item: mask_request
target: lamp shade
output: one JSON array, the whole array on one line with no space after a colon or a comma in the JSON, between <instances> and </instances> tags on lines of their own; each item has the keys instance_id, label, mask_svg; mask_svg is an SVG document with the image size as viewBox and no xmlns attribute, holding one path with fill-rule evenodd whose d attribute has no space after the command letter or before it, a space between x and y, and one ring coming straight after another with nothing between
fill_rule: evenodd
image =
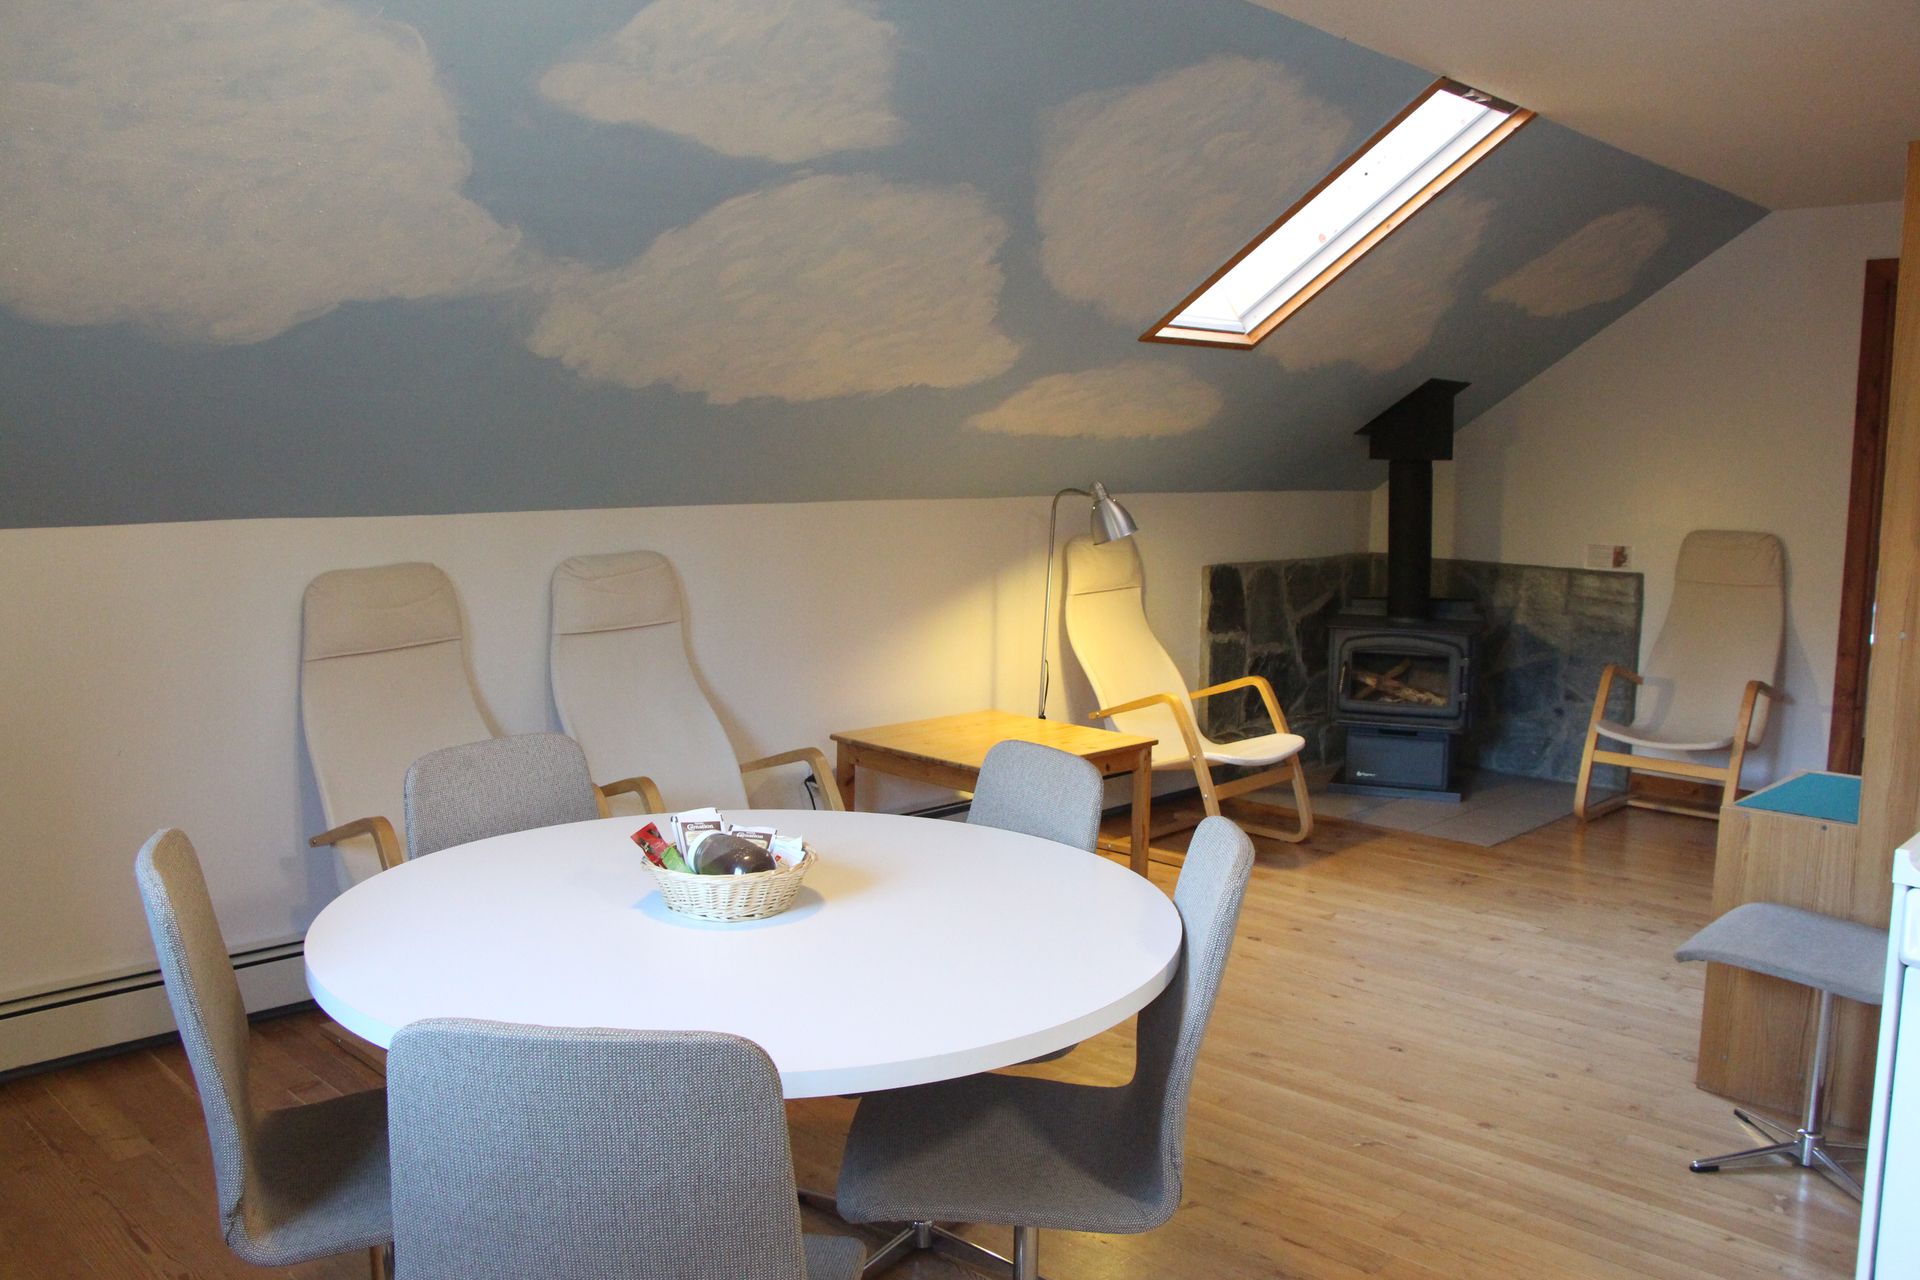
<instances>
[{"instance_id":1,"label":"lamp shade","mask_svg":"<svg viewBox=\"0 0 1920 1280\"><path fill-rule=\"evenodd\" d=\"M1137 527L1129 512L1110 496L1102 483L1095 482L1092 491L1094 500L1091 517L1090 534L1096 545L1133 536L1137 531Z\"/></svg>"}]
</instances>

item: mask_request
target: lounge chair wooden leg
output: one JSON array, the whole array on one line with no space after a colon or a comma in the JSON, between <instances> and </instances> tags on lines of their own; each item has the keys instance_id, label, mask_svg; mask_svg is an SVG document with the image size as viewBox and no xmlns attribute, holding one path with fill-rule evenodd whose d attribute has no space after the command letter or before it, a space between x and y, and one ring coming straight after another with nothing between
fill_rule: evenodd
<instances>
[{"instance_id":1,"label":"lounge chair wooden leg","mask_svg":"<svg viewBox=\"0 0 1920 1280\"><path fill-rule=\"evenodd\" d=\"M1292 768L1292 784L1299 816L1298 835L1292 838L1293 842L1303 842L1311 836L1313 828L1313 815L1305 771L1297 757L1291 762Z\"/></svg>"},{"instance_id":2,"label":"lounge chair wooden leg","mask_svg":"<svg viewBox=\"0 0 1920 1280\"><path fill-rule=\"evenodd\" d=\"M1739 783L1739 769L1735 767L1729 769L1723 789L1720 803L1723 807L1735 803L1740 796Z\"/></svg>"},{"instance_id":3,"label":"lounge chair wooden leg","mask_svg":"<svg viewBox=\"0 0 1920 1280\"><path fill-rule=\"evenodd\" d=\"M1598 736L1597 731L1590 725L1587 736L1578 773L1574 801L1574 811L1579 821L1583 823L1598 815L1589 812L1589 796Z\"/></svg>"},{"instance_id":4,"label":"lounge chair wooden leg","mask_svg":"<svg viewBox=\"0 0 1920 1280\"><path fill-rule=\"evenodd\" d=\"M1296 761L1288 761L1287 765L1291 768L1291 780L1296 806L1296 823L1292 830L1235 818L1236 823L1249 834L1290 843L1301 843L1309 838L1313 829L1312 808L1307 788L1305 774ZM1264 810L1270 807L1260 802L1257 807ZM1251 801L1239 801L1239 803L1255 804Z\"/></svg>"},{"instance_id":5,"label":"lounge chair wooden leg","mask_svg":"<svg viewBox=\"0 0 1920 1280\"><path fill-rule=\"evenodd\" d=\"M1732 805L1739 797L1740 781L1758 699L1770 692L1763 682L1754 681L1749 683L1744 693L1737 718L1736 731L1729 756L1727 775L1723 790L1722 805Z\"/></svg>"},{"instance_id":6,"label":"lounge chair wooden leg","mask_svg":"<svg viewBox=\"0 0 1920 1280\"><path fill-rule=\"evenodd\" d=\"M1197 755L1193 759L1193 766L1202 796L1203 806L1207 815L1216 817L1221 815L1220 804L1209 763Z\"/></svg>"},{"instance_id":7,"label":"lounge chair wooden leg","mask_svg":"<svg viewBox=\"0 0 1920 1280\"><path fill-rule=\"evenodd\" d=\"M390 1280L391 1274L389 1263L391 1245L375 1245L370 1250L370 1270L371 1280Z\"/></svg>"},{"instance_id":8,"label":"lounge chair wooden leg","mask_svg":"<svg viewBox=\"0 0 1920 1280\"><path fill-rule=\"evenodd\" d=\"M1578 821L1584 823L1624 806L1629 802L1627 791L1596 804L1590 802L1591 781L1601 734L1601 723L1605 717L1616 677L1622 678L1637 686L1643 682L1640 676L1610 662L1603 670L1591 712L1578 775L1574 800L1574 811ZM1628 766L1628 787L1631 782L1631 766Z\"/></svg>"}]
</instances>

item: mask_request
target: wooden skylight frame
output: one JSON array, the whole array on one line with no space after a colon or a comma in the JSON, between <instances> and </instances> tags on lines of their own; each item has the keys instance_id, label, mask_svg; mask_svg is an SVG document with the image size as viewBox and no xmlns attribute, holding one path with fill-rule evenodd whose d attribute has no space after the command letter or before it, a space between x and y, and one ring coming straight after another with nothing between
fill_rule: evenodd
<instances>
[{"instance_id":1,"label":"wooden skylight frame","mask_svg":"<svg viewBox=\"0 0 1920 1280\"><path fill-rule=\"evenodd\" d=\"M1358 260L1531 119L1536 113L1443 76L1428 87L1149 329L1140 341L1251 350ZM1272 311L1244 332L1178 323L1181 317L1239 264L1295 218L1303 209L1432 99L1444 92L1505 116L1482 137L1415 190L1381 220L1299 286ZM1310 254L1297 270L1279 278L1268 290L1269 295L1314 262ZM1402 183L1418 175L1421 166L1414 167Z\"/></svg>"}]
</instances>

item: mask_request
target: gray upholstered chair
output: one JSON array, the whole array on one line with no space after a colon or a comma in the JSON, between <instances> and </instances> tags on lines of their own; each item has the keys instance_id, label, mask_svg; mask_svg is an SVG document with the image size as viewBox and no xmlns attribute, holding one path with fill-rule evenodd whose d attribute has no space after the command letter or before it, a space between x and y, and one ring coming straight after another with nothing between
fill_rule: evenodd
<instances>
[{"instance_id":1,"label":"gray upholstered chair","mask_svg":"<svg viewBox=\"0 0 1920 1280\"><path fill-rule=\"evenodd\" d=\"M859 1275L865 1250L855 1238L802 1235L780 1081L767 1054L748 1040L722 1033L548 1028L448 1018L411 1023L395 1035L388 1059L396 1253L403 1280L519 1280L523 1277L671 1277L688 1280L846 1280Z\"/></svg>"},{"instance_id":2,"label":"gray upholstered chair","mask_svg":"<svg viewBox=\"0 0 1920 1280\"><path fill-rule=\"evenodd\" d=\"M1097 768L1083 758L1038 744L1008 739L989 749L981 768L967 819L969 823L1022 833L1095 852L1104 796L1104 782Z\"/></svg>"},{"instance_id":3,"label":"gray upholstered chair","mask_svg":"<svg viewBox=\"0 0 1920 1280\"><path fill-rule=\"evenodd\" d=\"M253 1106L249 1093L247 1016L196 852L182 831L162 830L149 839L137 855L135 872L167 991L200 1096L212 1151L217 1202L224 1239L238 1256L257 1265L281 1267L352 1250L369 1249L376 1280L384 1274L384 1250L391 1237L386 1095L379 1089L262 1113Z\"/></svg>"},{"instance_id":4,"label":"gray upholstered chair","mask_svg":"<svg viewBox=\"0 0 1920 1280\"><path fill-rule=\"evenodd\" d=\"M562 734L540 733L482 740L431 752L413 762L405 776L404 803L409 859L474 840L538 827L590 820L602 813L580 746Z\"/></svg>"},{"instance_id":5,"label":"gray upholstered chair","mask_svg":"<svg viewBox=\"0 0 1920 1280\"><path fill-rule=\"evenodd\" d=\"M1187 1103L1197 1056L1223 974L1253 860L1252 842L1228 819L1210 816L1195 829L1174 896L1185 930L1181 963L1169 987L1139 1015L1135 1078L1123 1087L1095 1087L1037 1078L991 1074L868 1095L861 1101L850 1130L837 1189L839 1211L848 1222L904 1221L913 1224L876 1253L870 1274L917 1248L937 1248L965 1259L1011 1265L1016 1278L1037 1275L1037 1229L1135 1234L1168 1222L1180 1203ZM1013 1260L1001 1258L933 1224L942 1220L1011 1224L1015 1229Z\"/></svg>"},{"instance_id":6,"label":"gray upholstered chair","mask_svg":"<svg viewBox=\"0 0 1920 1280\"><path fill-rule=\"evenodd\" d=\"M1718 962L1812 987L1819 993L1815 1038L1800 1126L1796 1131L1736 1107L1735 1118L1770 1141L1761 1147L1691 1161L1693 1172L1710 1173L1729 1165L1784 1158L1799 1166L1819 1170L1857 1199L1863 1195L1860 1181L1838 1161L1841 1151L1859 1159L1863 1146L1830 1141L1823 1133L1827 1076L1834 1021L1834 999L1844 998L1875 1006L1882 1004L1889 938L1887 930L1777 903L1755 902L1738 905L1698 932L1676 951L1676 960Z\"/></svg>"},{"instance_id":7,"label":"gray upholstered chair","mask_svg":"<svg viewBox=\"0 0 1920 1280\"><path fill-rule=\"evenodd\" d=\"M990 748L982 764L967 817L968 823L1030 835L1096 853L1105 782L1096 767L1081 757L1035 743L1007 739ZM1054 1061L1072 1052L1074 1045L1027 1060L1031 1063Z\"/></svg>"}]
</instances>

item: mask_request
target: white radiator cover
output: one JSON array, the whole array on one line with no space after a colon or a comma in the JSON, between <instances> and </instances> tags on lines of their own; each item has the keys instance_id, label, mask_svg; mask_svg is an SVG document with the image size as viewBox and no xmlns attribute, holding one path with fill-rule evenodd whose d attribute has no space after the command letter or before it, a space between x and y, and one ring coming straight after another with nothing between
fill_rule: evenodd
<instances>
[{"instance_id":1,"label":"white radiator cover","mask_svg":"<svg viewBox=\"0 0 1920 1280\"><path fill-rule=\"evenodd\" d=\"M80 985L17 996L0 1004L0 1073L135 1042L177 1029L157 968L102 978ZM301 943L294 941L245 951L232 957L245 1005L251 1014L308 1001Z\"/></svg>"}]
</instances>

